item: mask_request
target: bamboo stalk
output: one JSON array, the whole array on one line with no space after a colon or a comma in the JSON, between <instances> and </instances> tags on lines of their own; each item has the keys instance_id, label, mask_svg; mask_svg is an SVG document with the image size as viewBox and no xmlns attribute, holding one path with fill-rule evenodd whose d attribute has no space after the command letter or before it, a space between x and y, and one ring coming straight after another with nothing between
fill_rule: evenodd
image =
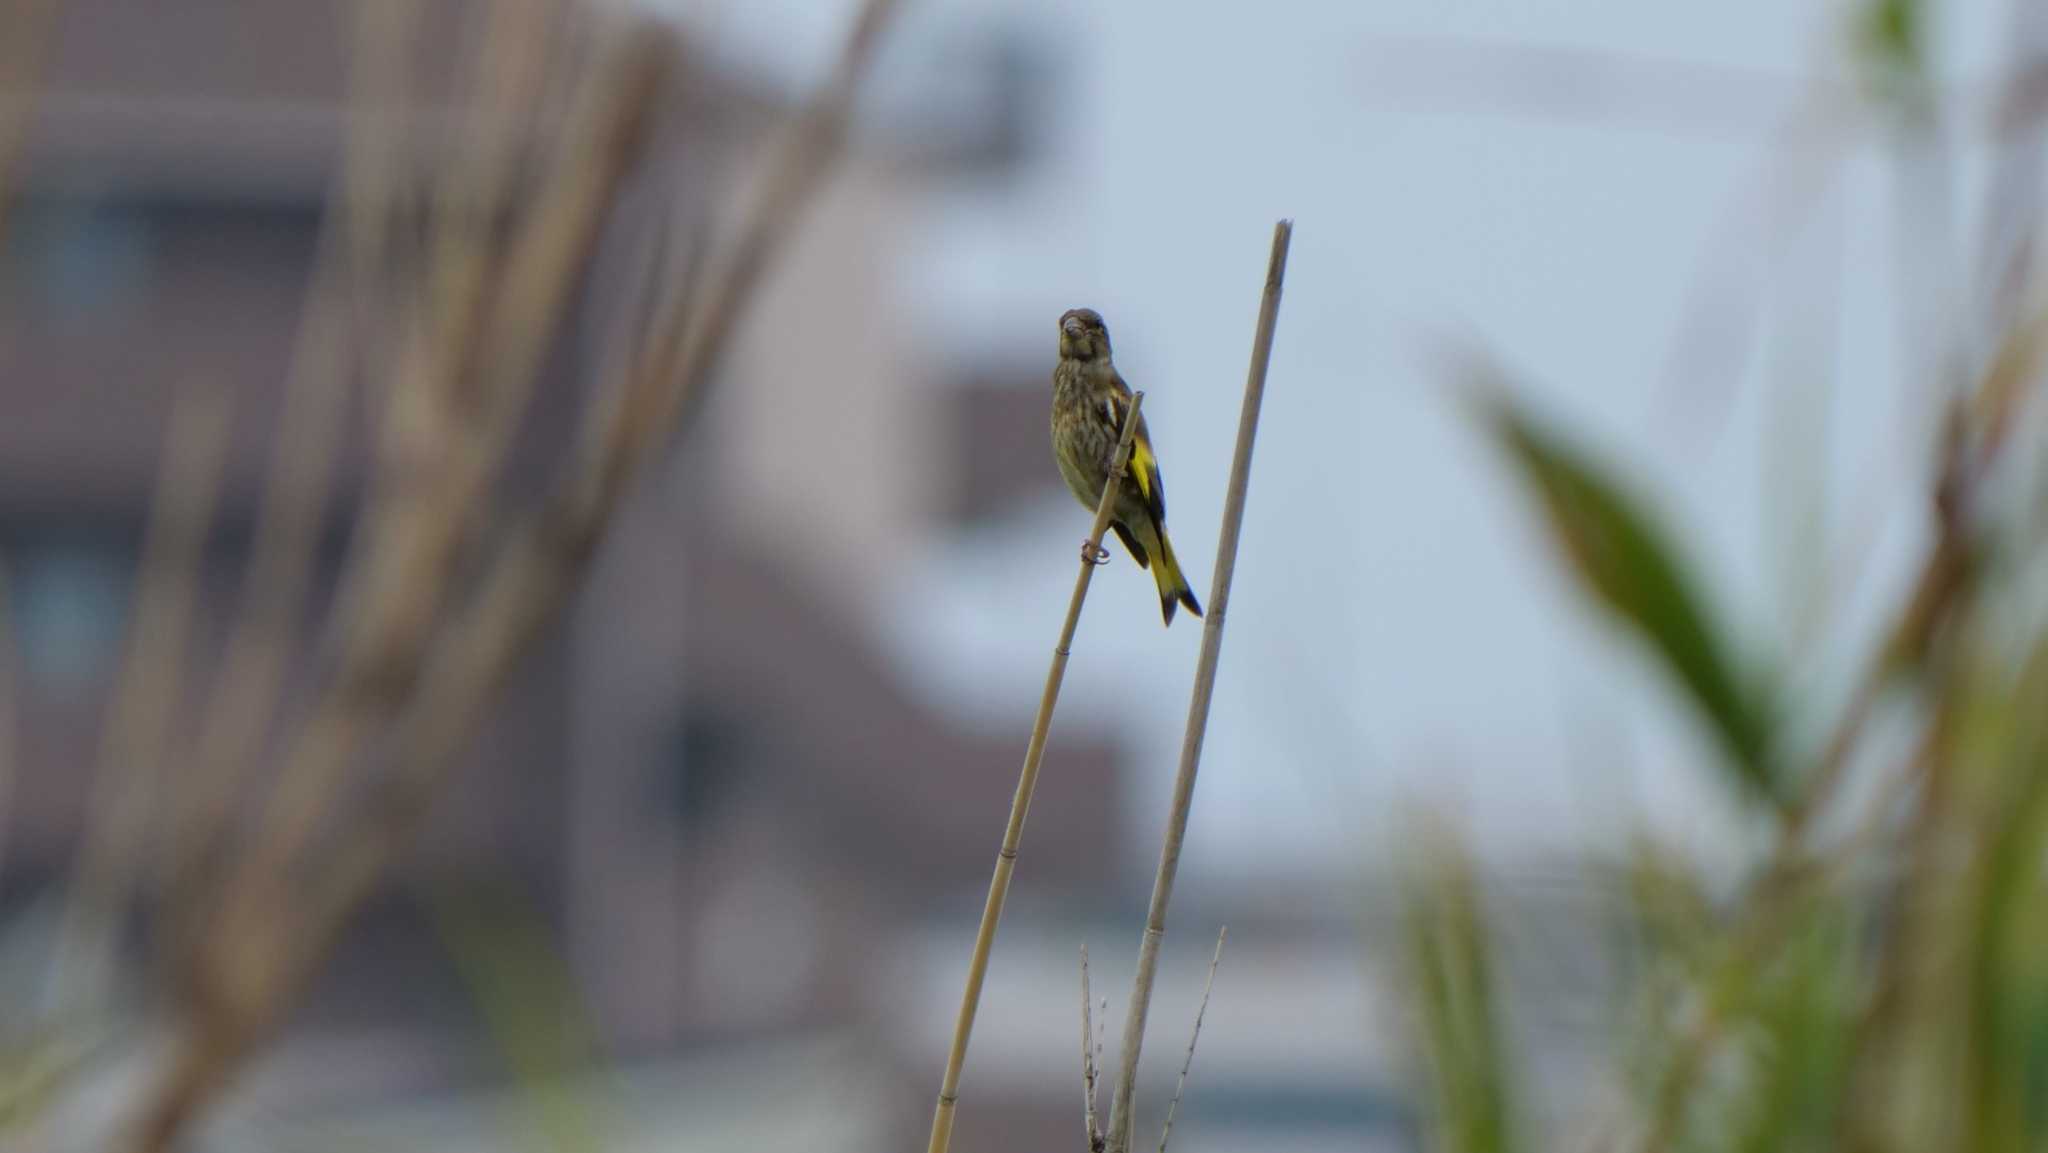
<instances>
[{"instance_id":1,"label":"bamboo stalk","mask_svg":"<svg viewBox=\"0 0 2048 1153\"><path fill-rule=\"evenodd\" d=\"M1275 330L1292 227L1291 220L1276 223L1241 414L1202 641L1166 833L1151 898L1123 1034L1118 1077L1111 1103L1109 1149L1113 1153L1128 1153L1133 1129L1132 1108L1136 1075L1166 917L1186 829L1212 697L1238 547L1252 455Z\"/></svg>"},{"instance_id":2,"label":"bamboo stalk","mask_svg":"<svg viewBox=\"0 0 2048 1153\"><path fill-rule=\"evenodd\" d=\"M1058 698L1076 629L1112 514L1115 492L1124 476L1144 394L1134 393L1082 558L1067 612L1052 658L980 922L937 1103L927 1153L945 1153L949 1149L961 1072L979 1003L996 929L1006 900L1026 818L1035 789L1051 719Z\"/></svg>"}]
</instances>

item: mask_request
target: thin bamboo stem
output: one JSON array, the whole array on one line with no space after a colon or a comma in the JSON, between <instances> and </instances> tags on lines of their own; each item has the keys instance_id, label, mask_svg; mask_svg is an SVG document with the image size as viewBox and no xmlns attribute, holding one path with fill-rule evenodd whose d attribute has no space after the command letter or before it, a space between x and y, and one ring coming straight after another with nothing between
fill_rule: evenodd
<instances>
[{"instance_id":1,"label":"thin bamboo stem","mask_svg":"<svg viewBox=\"0 0 2048 1153\"><path fill-rule=\"evenodd\" d=\"M1096 568L1102 540L1110 522L1117 486L1124 477L1144 392L1134 393L1086 544L1068 608L1052 658L980 922L937 1103L927 1153L948 1153L953 1125L960 1078L996 932L1009 889L1024 826L1037 781L1045 745L1083 605Z\"/></svg>"},{"instance_id":2,"label":"thin bamboo stem","mask_svg":"<svg viewBox=\"0 0 2048 1153\"><path fill-rule=\"evenodd\" d=\"M1242 408L1202 642L1166 832L1148 911L1122 1041L1120 1065L1110 1111L1109 1151L1128 1153L1133 1129L1132 1109L1136 1075L1166 917L1186 829L1212 697L1239 542L1253 450L1279 308L1292 225L1290 220L1276 223Z\"/></svg>"}]
</instances>

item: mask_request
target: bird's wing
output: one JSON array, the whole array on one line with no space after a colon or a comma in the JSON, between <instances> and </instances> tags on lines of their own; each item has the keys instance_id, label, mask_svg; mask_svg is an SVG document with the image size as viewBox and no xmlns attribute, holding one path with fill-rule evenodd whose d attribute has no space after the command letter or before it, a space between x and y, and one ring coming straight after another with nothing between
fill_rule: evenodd
<instances>
[{"instance_id":1,"label":"bird's wing","mask_svg":"<svg viewBox=\"0 0 2048 1153\"><path fill-rule=\"evenodd\" d=\"M1134 435L1128 473L1136 482L1155 523L1164 523L1165 505L1163 486L1157 461L1151 445L1145 420L1141 412ZM1118 375L1113 382L1113 387L1106 392L1104 401L1111 428L1120 433L1131 395L1128 385Z\"/></svg>"}]
</instances>

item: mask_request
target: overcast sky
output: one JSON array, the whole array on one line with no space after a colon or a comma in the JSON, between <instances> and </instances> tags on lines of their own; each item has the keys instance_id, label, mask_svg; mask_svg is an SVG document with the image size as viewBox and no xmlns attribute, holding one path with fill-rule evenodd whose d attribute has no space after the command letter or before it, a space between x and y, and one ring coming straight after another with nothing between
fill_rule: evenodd
<instances>
[{"instance_id":1,"label":"overcast sky","mask_svg":"<svg viewBox=\"0 0 2048 1153\"><path fill-rule=\"evenodd\" d=\"M1187 867L1217 876L1322 868L1387 845L1408 799L1451 802L1504 854L1607 838L1643 817L1702 846L1726 844L1704 743L1638 652L1589 615L1561 578L1528 507L1444 393L1446 349L1483 349L1632 478L1673 526L1748 654L1784 666L1801 692L1827 701L1920 545L1930 363L1974 290L1984 230L1977 204L1988 152L1974 136L1934 159L1903 150L1839 96L1848 80L1841 6L1749 0L1715 5L1647 5L1631 0L1309 0L1230 6L911 0L908 41L1000 18L1030 31L1064 66L1053 152L1023 186L955 193L938 206L931 249L906 256L912 301L957 348L1051 354L1053 317L1083 303L1109 318L1124 374L1140 387L1166 474L1175 543L1204 599L1271 222L1287 215L1298 225ZM966 714L1011 716L1040 684L1086 514L1051 490L1043 505L974 539L937 542L890 616L907 666L928 691ZM1119 558L1095 582L1060 718L1128 726L1144 770L1132 784L1147 860L1175 758L1199 633L1186 622L1161 632L1150 582ZM848 5L758 1L710 6L727 48L790 78L816 74ZM1947 4L1934 41L1944 77L1982 82L2002 59L2003 5Z\"/></svg>"}]
</instances>

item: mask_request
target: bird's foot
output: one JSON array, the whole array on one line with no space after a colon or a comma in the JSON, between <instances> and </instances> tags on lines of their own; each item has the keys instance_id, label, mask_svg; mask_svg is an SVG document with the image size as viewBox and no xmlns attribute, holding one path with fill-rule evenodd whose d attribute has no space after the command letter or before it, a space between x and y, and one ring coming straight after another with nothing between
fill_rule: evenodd
<instances>
[{"instance_id":1,"label":"bird's foot","mask_svg":"<svg viewBox=\"0 0 2048 1153\"><path fill-rule=\"evenodd\" d=\"M1110 554L1108 550L1092 540L1084 539L1081 546L1081 558L1084 563L1098 566L1106 564L1110 558Z\"/></svg>"}]
</instances>

